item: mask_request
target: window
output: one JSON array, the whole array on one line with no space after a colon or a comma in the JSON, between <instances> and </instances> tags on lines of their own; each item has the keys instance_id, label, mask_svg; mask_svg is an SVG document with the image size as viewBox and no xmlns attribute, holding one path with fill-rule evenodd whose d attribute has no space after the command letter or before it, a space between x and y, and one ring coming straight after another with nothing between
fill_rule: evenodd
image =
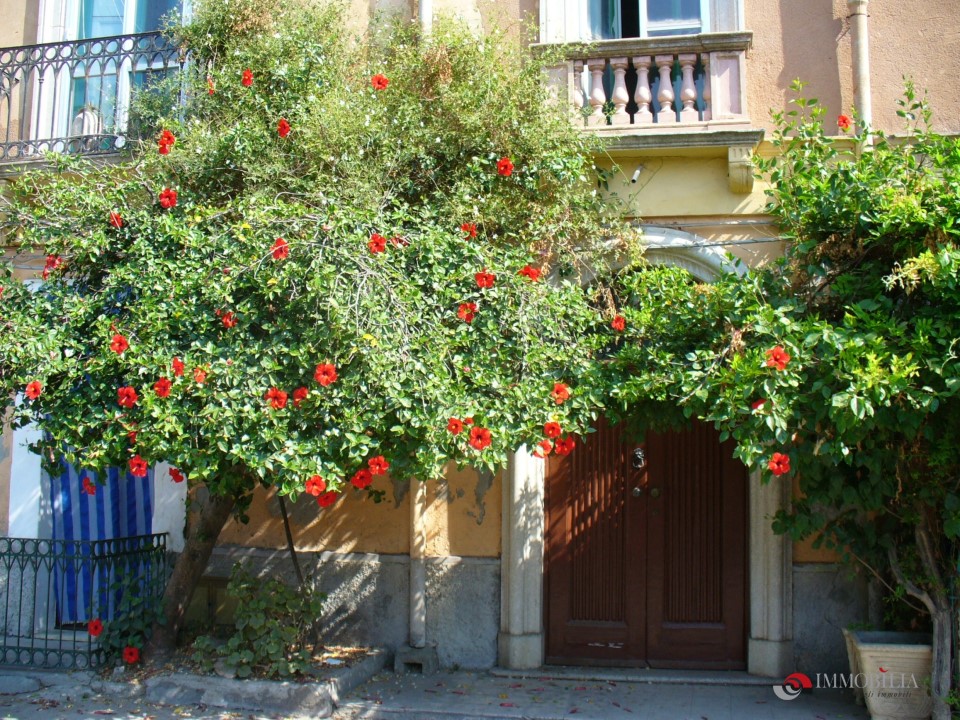
<instances>
[{"instance_id":1,"label":"window","mask_svg":"<svg viewBox=\"0 0 960 720\"><path fill-rule=\"evenodd\" d=\"M38 34L43 43L65 43L57 52L64 61L55 66L48 64L37 70L42 74L35 89L33 127L30 137L38 150L48 149L87 153L109 152L124 145L132 90L150 86L178 67L172 59L177 52L154 38L110 39L119 36L155 32L161 28L166 17L181 14L184 3L180 0L48 0L42 7Z\"/></svg>"},{"instance_id":2,"label":"window","mask_svg":"<svg viewBox=\"0 0 960 720\"><path fill-rule=\"evenodd\" d=\"M588 0L588 11L590 34L593 39L608 39L626 37L658 37L676 35L696 34L707 31L710 27L709 12L709 0Z\"/></svg>"}]
</instances>

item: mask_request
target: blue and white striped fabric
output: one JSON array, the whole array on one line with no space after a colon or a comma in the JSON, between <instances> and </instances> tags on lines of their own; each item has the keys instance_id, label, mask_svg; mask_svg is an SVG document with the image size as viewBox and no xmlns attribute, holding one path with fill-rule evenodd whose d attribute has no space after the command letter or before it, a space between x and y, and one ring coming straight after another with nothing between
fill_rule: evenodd
<instances>
[{"instance_id":1,"label":"blue and white striped fabric","mask_svg":"<svg viewBox=\"0 0 960 720\"><path fill-rule=\"evenodd\" d=\"M98 475L89 471L79 471L66 463L62 463L63 473L50 477L54 539L72 541L107 540L151 534L154 497L154 471L150 468L146 477L139 478L115 468L107 470L103 484L97 483ZM58 567L54 578L59 624L82 623L96 617L106 620L112 616L116 593L108 591L116 580L108 563L99 563L95 578L90 560L77 560ZM96 484L96 493L90 496L84 492L82 479L85 475Z\"/></svg>"}]
</instances>

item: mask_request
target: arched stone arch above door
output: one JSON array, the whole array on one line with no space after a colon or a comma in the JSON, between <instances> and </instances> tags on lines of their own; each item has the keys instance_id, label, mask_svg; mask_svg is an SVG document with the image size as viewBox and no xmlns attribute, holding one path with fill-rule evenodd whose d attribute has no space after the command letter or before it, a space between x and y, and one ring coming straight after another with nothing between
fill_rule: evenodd
<instances>
[{"instance_id":1,"label":"arched stone arch above door","mask_svg":"<svg viewBox=\"0 0 960 720\"><path fill-rule=\"evenodd\" d=\"M501 627L498 640L499 664L506 668L528 669L542 666L544 661L545 636L543 608L545 462L522 449L513 455L504 476L503 492L501 572ZM752 473L749 479L749 616L747 646L748 672L769 677L783 677L793 669L792 566L792 545L786 537L774 534L771 528L771 517L789 501L789 488L775 483L761 483L759 473ZM740 263L731 261L720 248L693 234L670 228L645 225L646 259L653 264L681 267L701 281L713 282L724 272L746 273L746 268Z\"/></svg>"},{"instance_id":2,"label":"arched stone arch above door","mask_svg":"<svg viewBox=\"0 0 960 720\"><path fill-rule=\"evenodd\" d=\"M644 257L650 264L679 267L686 270L698 280L706 282L714 282L724 273L735 273L742 276L746 271L746 267L741 263L731 260L722 248L694 234L671 228L652 225L644 225L642 242L645 247Z\"/></svg>"}]
</instances>

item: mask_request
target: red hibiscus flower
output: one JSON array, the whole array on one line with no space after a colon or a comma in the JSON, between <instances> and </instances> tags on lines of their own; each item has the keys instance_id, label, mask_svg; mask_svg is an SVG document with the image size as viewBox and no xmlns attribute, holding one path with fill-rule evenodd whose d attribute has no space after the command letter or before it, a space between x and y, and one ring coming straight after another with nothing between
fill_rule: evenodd
<instances>
[{"instance_id":1,"label":"red hibiscus flower","mask_svg":"<svg viewBox=\"0 0 960 720\"><path fill-rule=\"evenodd\" d=\"M543 429L544 435L549 438L556 438L560 436L562 432L561 424L552 421L544 424Z\"/></svg>"},{"instance_id":2,"label":"red hibiscus flower","mask_svg":"<svg viewBox=\"0 0 960 720\"><path fill-rule=\"evenodd\" d=\"M475 274L475 278L478 288L483 289L493 288L496 278L496 276L485 269L483 271Z\"/></svg>"},{"instance_id":3,"label":"red hibiscus flower","mask_svg":"<svg viewBox=\"0 0 960 720\"><path fill-rule=\"evenodd\" d=\"M206 79L207 81L208 95L215 95L215 90L214 81L212 77L208 75Z\"/></svg>"},{"instance_id":4,"label":"red hibiscus flower","mask_svg":"<svg viewBox=\"0 0 960 720\"><path fill-rule=\"evenodd\" d=\"M521 269L518 274L527 277L530 281L535 282L540 278L541 272L538 268L535 268L528 264Z\"/></svg>"},{"instance_id":5,"label":"red hibiscus flower","mask_svg":"<svg viewBox=\"0 0 960 720\"><path fill-rule=\"evenodd\" d=\"M465 417L463 421L465 425L472 425L474 422L474 418L472 417Z\"/></svg>"},{"instance_id":6,"label":"red hibiscus flower","mask_svg":"<svg viewBox=\"0 0 960 720\"><path fill-rule=\"evenodd\" d=\"M51 274L61 268L64 262L62 257L55 255L48 255L46 259L44 268L42 274L42 279L47 280Z\"/></svg>"},{"instance_id":7,"label":"red hibiscus flower","mask_svg":"<svg viewBox=\"0 0 960 720\"><path fill-rule=\"evenodd\" d=\"M497 163L497 171L500 176L508 177L512 175L514 165L508 157L502 157Z\"/></svg>"},{"instance_id":8,"label":"red hibiscus flower","mask_svg":"<svg viewBox=\"0 0 960 720\"><path fill-rule=\"evenodd\" d=\"M326 508L331 506L339 499L339 493L332 491L328 491L321 494L317 497L317 503L322 508Z\"/></svg>"},{"instance_id":9,"label":"red hibiscus flower","mask_svg":"<svg viewBox=\"0 0 960 720\"><path fill-rule=\"evenodd\" d=\"M475 223L463 223L461 226L461 231L466 233L470 239L475 239L477 236L477 231Z\"/></svg>"},{"instance_id":10,"label":"red hibiscus flower","mask_svg":"<svg viewBox=\"0 0 960 720\"><path fill-rule=\"evenodd\" d=\"M447 425L447 429L451 434L456 435L460 434L464 428L464 423L460 420L456 418L449 418Z\"/></svg>"},{"instance_id":11,"label":"red hibiscus flower","mask_svg":"<svg viewBox=\"0 0 960 720\"><path fill-rule=\"evenodd\" d=\"M36 400L41 395L42 389L42 384L38 381L32 381L26 385L25 396L31 400Z\"/></svg>"},{"instance_id":12,"label":"red hibiscus flower","mask_svg":"<svg viewBox=\"0 0 960 720\"><path fill-rule=\"evenodd\" d=\"M788 455L777 452L773 453L773 454L768 462L768 468L776 477L790 472L790 459Z\"/></svg>"},{"instance_id":13,"label":"red hibiscus flower","mask_svg":"<svg viewBox=\"0 0 960 720\"><path fill-rule=\"evenodd\" d=\"M88 622L88 634L94 637L100 636L104 629L102 621L98 618L94 618Z\"/></svg>"},{"instance_id":14,"label":"red hibiscus flower","mask_svg":"<svg viewBox=\"0 0 960 720\"><path fill-rule=\"evenodd\" d=\"M207 377L207 372L201 368L194 368L193 373L194 378L195 382L199 384L203 384Z\"/></svg>"},{"instance_id":15,"label":"red hibiscus flower","mask_svg":"<svg viewBox=\"0 0 960 720\"><path fill-rule=\"evenodd\" d=\"M767 359L765 365L769 367L773 367L780 371L784 371L791 358L789 354L784 351L783 347L778 345L766 351L766 355Z\"/></svg>"},{"instance_id":16,"label":"red hibiscus flower","mask_svg":"<svg viewBox=\"0 0 960 720\"><path fill-rule=\"evenodd\" d=\"M138 402L138 396L135 388L128 386L123 386L118 389L118 404L123 407L131 408Z\"/></svg>"},{"instance_id":17,"label":"red hibiscus flower","mask_svg":"<svg viewBox=\"0 0 960 720\"><path fill-rule=\"evenodd\" d=\"M475 316L477 308L477 304L470 302L459 304L457 316L466 323L471 323Z\"/></svg>"},{"instance_id":18,"label":"red hibiscus flower","mask_svg":"<svg viewBox=\"0 0 960 720\"><path fill-rule=\"evenodd\" d=\"M123 227L124 221L122 217L119 213L115 212L109 212L109 224L115 228L119 229Z\"/></svg>"},{"instance_id":19,"label":"red hibiscus flower","mask_svg":"<svg viewBox=\"0 0 960 720\"><path fill-rule=\"evenodd\" d=\"M757 411L761 410L767 401L768 400L764 398L760 398L754 402L751 406L752 410Z\"/></svg>"},{"instance_id":20,"label":"red hibiscus flower","mask_svg":"<svg viewBox=\"0 0 960 720\"><path fill-rule=\"evenodd\" d=\"M140 652L139 648L131 646L126 646L122 652L123 661L128 664L136 664L140 659Z\"/></svg>"},{"instance_id":21,"label":"red hibiscus flower","mask_svg":"<svg viewBox=\"0 0 960 720\"><path fill-rule=\"evenodd\" d=\"M138 433L137 431L132 431L127 434L128 442L132 445L136 444Z\"/></svg>"},{"instance_id":22,"label":"red hibiscus flower","mask_svg":"<svg viewBox=\"0 0 960 720\"><path fill-rule=\"evenodd\" d=\"M552 391L551 396L554 401L558 405L569 399L570 395L569 389L567 385L563 383L555 383Z\"/></svg>"},{"instance_id":23,"label":"red hibiscus flower","mask_svg":"<svg viewBox=\"0 0 960 720\"><path fill-rule=\"evenodd\" d=\"M848 130L851 126L852 122L850 117L844 114L840 114L837 119L838 128L844 131Z\"/></svg>"},{"instance_id":24,"label":"red hibiscus flower","mask_svg":"<svg viewBox=\"0 0 960 720\"><path fill-rule=\"evenodd\" d=\"M253 75L252 70L248 68L243 71L242 76L241 83L244 87L248 87L252 86L253 82Z\"/></svg>"},{"instance_id":25,"label":"red hibiscus flower","mask_svg":"<svg viewBox=\"0 0 960 720\"><path fill-rule=\"evenodd\" d=\"M278 260L282 260L287 258L289 254L289 244L282 238L277 238L271 249L272 253L273 259Z\"/></svg>"},{"instance_id":26,"label":"red hibiscus flower","mask_svg":"<svg viewBox=\"0 0 960 720\"><path fill-rule=\"evenodd\" d=\"M158 398L166 398L170 395L172 384L170 380L165 377L161 377L154 385L153 388Z\"/></svg>"},{"instance_id":27,"label":"red hibiscus flower","mask_svg":"<svg viewBox=\"0 0 960 720\"><path fill-rule=\"evenodd\" d=\"M170 148L175 144L176 139L173 133L169 129L164 129L161 133L158 142L159 154L165 155L169 154Z\"/></svg>"},{"instance_id":28,"label":"red hibiscus flower","mask_svg":"<svg viewBox=\"0 0 960 720\"><path fill-rule=\"evenodd\" d=\"M337 371L333 364L326 363L324 364L318 364L315 369L314 378L321 386L326 387L330 385L338 379Z\"/></svg>"},{"instance_id":29,"label":"red hibiscus flower","mask_svg":"<svg viewBox=\"0 0 960 720\"><path fill-rule=\"evenodd\" d=\"M306 481L305 488L306 493L316 497L321 495L326 489L326 482L318 475L313 475Z\"/></svg>"},{"instance_id":30,"label":"red hibiscus flower","mask_svg":"<svg viewBox=\"0 0 960 720\"><path fill-rule=\"evenodd\" d=\"M138 454L136 454L128 461L129 473L135 477L146 477L148 468L147 462Z\"/></svg>"},{"instance_id":31,"label":"red hibiscus flower","mask_svg":"<svg viewBox=\"0 0 960 720\"><path fill-rule=\"evenodd\" d=\"M224 327L228 329L235 327L237 323L236 315L231 311L223 313L221 320Z\"/></svg>"},{"instance_id":32,"label":"red hibiscus flower","mask_svg":"<svg viewBox=\"0 0 960 720\"><path fill-rule=\"evenodd\" d=\"M382 236L376 233L374 233L370 238L368 245L369 250L371 254L375 254L384 252L386 248L386 239Z\"/></svg>"},{"instance_id":33,"label":"red hibiscus flower","mask_svg":"<svg viewBox=\"0 0 960 720\"><path fill-rule=\"evenodd\" d=\"M174 357L171 364L172 370L175 377L180 377L184 375L185 365L179 357Z\"/></svg>"},{"instance_id":34,"label":"red hibiscus flower","mask_svg":"<svg viewBox=\"0 0 960 720\"><path fill-rule=\"evenodd\" d=\"M299 407L302 402L307 398L309 394L309 390L305 387L299 387L294 390L292 395L293 401L295 407Z\"/></svg>"},{"instance_id":35,"label":"red hibiscus flower","mask_svg":"<svg viewBox=\"0 0 960 720\"><path fill-rule=\"evenodd\" d=\"M185 480L185 476L179 469L175 468L170 468L169 472L171 480L176 483L180 483Z\"/></svg>"},{"instance_id":36,"label":"red hibiscus flower","mask_svg":"<svg viewBox=\"0 0 960 720\"><path fill-rule=\"evenodd\" d=\"M291 126L285 118L281 118L278 123L277 128L278 135L282 138L286 138L289 134L291 130Z\"/></svg>"},{"instance_id":37,"label":"red hibiscus flower","mask_svg":"<svg viewBox=\"0 0 960 720\"><path fill-rule=\"evenodd\" d=\"M625 318L621 315L616 315L612 320L610 324L613 329L618 332L623 332L625 329Z\"/></svg>"},{"instance_id":38,"label":"red hibiscus flower","mask_svg":"<svg viewBox=\"0 0 960 720\"><path fill-rule=\"evenodd\" d=\"M82 483L82 488L83 492L87 494L92 496L96 494L96 485L91 481L89 477L84 476Z\"/></svg>"},{"instance_id":39,"label":"red hibiscus flower","mask_svg":"<svg viewBox=\"0 0 960 720\"><path fill-rule=\"evenodd\" d=\"M265 400L269 403L272 408L277 410L282 409L286 406L288 396L286 392L273 387L265 393Z\"/></svg>"},{"instance_id":40,"label":"red hibiscus flower","mask_svg":"<svg viewBox=\"0 0 960 720\"><path fill-rule=\"evenodd\" d=\"M368 460L368 466L372 475L377 475L375 476L386 474L390 466L389 462L385 459L383 455L378 455Z\"/></svg>"},{"instance_id":41,"label":"red hibiscus flower","mask_svg":"<svg viewBox=\"0 0 960 720\"><path fill-rule=\"evenodd\" d=\"M373 480L373 474L371 470L365 469L359 469L350 480L351 484L358 489L364 489L370 486Z\"/></svg>"},{"instance_id":42,"label":"red hibiscus flower","mask_svg":"<svg viewBox=\"0 0 960 720\"><path fill-rule=\"evenodd\" d=\"M159 195L159 202L162 208L167 209L171 209L177 205L177 194L176 190L169 188L164 188Z\"/></svg>"},{"instance_id":43,"label":"red hibiscus flower","mask_svg":"<svg viewBox=\"0 0 960 720\"><path fill-rule=\"evenodd\" d=\"M122 334L114 334L109 349L118 354L122 354L129 346L127 339Z\"/></svg>"},{"instance_id":44,"label":"red hibiscus flower","mask_svg":"<svg viewBox=\"0 0 960 720\"><path fill-rule=\"evenodd\" d=\"M379 73L371 77L371 84L374 90L378 91L385 90L389 83L389 79L382 74Z\"/></svg>"},{"instance_id":45,"label":"red hibiscus flower","mask_svg":"<svg viewBox=\"0 0 960 720\"><path fill-rule=\"evenodd\" d=\"M550 440L544 439L538 443L536 448L533 453L536 457L543 458L550 454L553 448L553 445Z\"/></svg>"},{"instance_id":46,"label":"red hibiscus flower","mask_svg":"<svg viewBox=\"0 0 960 720\"><path fill-rule=\"evenodd\" d=\"M558 456L565 456L571 453L575 446L575 441L572 435L565 438L558 438L555 443L555 451Z\"/></svg>"},{"instance_id":47,"label":"red hibiscus flower","mask_svg":"<svg viewBox=\"0 0 960 720\"><path fill-rule=\"evenodd\" d=\"M469 445L479 451L481 451L491 444L491 433L489 429L478 427L472 427L470 433Z\"/></svg>"}]
</instances>

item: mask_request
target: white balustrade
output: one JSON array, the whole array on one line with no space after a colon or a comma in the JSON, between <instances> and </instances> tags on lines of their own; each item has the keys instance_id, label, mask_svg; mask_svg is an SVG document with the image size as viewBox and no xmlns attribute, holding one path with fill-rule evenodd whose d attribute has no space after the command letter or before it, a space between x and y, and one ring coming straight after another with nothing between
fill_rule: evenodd
<instances>
[{"instance_id":1,"label":"white balustrade","mask_svg":"<svg viewBox=\"0 0 960 720\"><path fill-rule=\"evenodd\" d=\"M589 97L589 101L594 111L587 118L588 125L595 126L607 125L606 115L604 113L604 106L606 102L606 94L603 85L603 76L606 65L606 60L594 58L587 61L587 66L591 75L591 89Z\"/></svg>"},{"instance_id":2,"label":"white balustrade","mask_svg":"<svg viewBox=\"0 0 960 720\"><path fill-rule=\"evenodd\" d=\"M591 129L644 126L653 130L661 126L680 128L706 124L732 126L747 126L744 70L745 52L750 36L730 36L717 39L709 37L688 43L668 39L602 41L579 52L574 50L566 65L569 99L574 121ZM605 43L611 47L609 56L602 53Z\"/></svg>"},{"instance_id":3,"label":"white balustrade","mask_svg":"<svg viewBox=\"0 0 960 720\"><path fill-rule=\"evenodd\" d=\"M625 109L629 100L629 96L626 86L626 75L628 64L626 57L611 59L610 63L613 70L614 78L614 83L611 98L614 108L613 114L610 119L612 125L630 125L630 117Z\"/></svg>"}]
</instances>

